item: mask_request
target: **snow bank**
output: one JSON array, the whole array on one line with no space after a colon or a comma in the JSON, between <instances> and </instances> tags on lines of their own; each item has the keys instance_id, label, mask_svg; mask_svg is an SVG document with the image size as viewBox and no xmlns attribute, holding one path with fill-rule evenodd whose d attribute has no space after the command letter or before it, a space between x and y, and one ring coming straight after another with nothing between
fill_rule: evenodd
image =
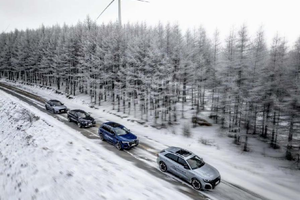
<instances>
[{"instance_id":1,"label":"snow bank","mask_svg":"<svg viewBox=\"0 0 300 200\"><path fill-rule=\"evenodd\" d=\"M100 141L92 141L82 136L62 123L32 107L25 103L19 101L15 98L0 91L0 200L17 199L37 199L41 200L48 199L74 199L78 200L83 199L130 199L134 200L151 199L188 199L188 197L177 191L173 185L167 182L157 178L138 168L130 162L123 159L99 145Z\"/></svg>"}]
</instances>

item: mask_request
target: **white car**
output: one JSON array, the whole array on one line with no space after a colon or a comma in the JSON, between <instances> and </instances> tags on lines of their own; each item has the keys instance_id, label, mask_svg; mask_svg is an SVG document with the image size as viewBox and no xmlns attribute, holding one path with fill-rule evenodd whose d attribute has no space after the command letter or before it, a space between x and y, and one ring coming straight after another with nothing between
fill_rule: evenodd
<instances>
[{"instance_id":1,"label":"white car","mask_svg":"<svg viewBox=\"0 0 300 200\"><path fill-rule=\"evenodd\" d=\"M45 105L46 110L48 110L55 114L58 113L66 113L68 110L66 106L64 104L57 100L50 100L46 102Z\"/></svg>"}]
</instances>

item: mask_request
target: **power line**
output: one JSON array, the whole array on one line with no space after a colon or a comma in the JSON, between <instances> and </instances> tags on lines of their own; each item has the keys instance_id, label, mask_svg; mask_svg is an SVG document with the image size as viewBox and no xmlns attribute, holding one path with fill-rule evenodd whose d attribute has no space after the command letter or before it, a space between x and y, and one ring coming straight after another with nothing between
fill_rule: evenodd
<instances>
[{"instance_id":1,"label":"power line","mask_svg":"<svg viewBox=\"0 0 300 200\"><path fill-rule=\"evenodd\" d=\"M105 11L115 0L112 0L109 4L99 15L96 19L95 21L98 20L98 19Z\"/></svg>"}]
</instances>

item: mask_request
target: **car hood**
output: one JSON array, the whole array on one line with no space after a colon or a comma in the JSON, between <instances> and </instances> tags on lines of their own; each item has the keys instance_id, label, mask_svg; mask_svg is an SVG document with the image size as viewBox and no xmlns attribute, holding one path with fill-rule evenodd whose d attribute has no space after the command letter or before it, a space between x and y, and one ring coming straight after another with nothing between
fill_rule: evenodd
<instances>
[{"instance_id":1,"label":"car hood","mask_svg":"<svg viewBox=\"0 0 300 200\"><path fill-rule=\"evenodd\" d=\"M63 109L67 109L67 107L63 105L61 106L53 106L54 109L58 110Z\"/></svg>"},{"instance_id":2,"label":"car hood","mask_svg":"<svg viewBox=\"0 0 300 200\"><path fill-rule=\"evenodd\" d=\"M130 133L128 133L124 135L116 136L122 141L131 141L137 139L137 138L134 134Z\"/></svg>"},{"instance_id":3,"label":"car hood","mask_svg":"<svg viewBox=\"0 0 300 200\"><path fill-rule=\"evenodd\" d=\"M220 175L217 169L216 169L210 165L206 163L203 166L197 169L193 170L194 173L202 177L202 178L212 180L216 178Z\"/></svg>"},{"instance_id":4,"label":"car hood","mask_svg":"<svg viewBox=\"0 0 300 200\"><path fill-rule=\"evenodd\" d=\"M80 119L88 121L94 121L94 118L90 116L86 116L88 117L80 118Z\"/></svg>"}]
</instances>

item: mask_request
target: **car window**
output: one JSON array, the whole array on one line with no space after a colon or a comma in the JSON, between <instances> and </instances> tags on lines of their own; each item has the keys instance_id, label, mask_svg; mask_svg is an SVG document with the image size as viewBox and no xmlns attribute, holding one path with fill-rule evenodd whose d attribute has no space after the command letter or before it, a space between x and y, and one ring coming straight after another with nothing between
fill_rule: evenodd
<instances>
[{"instance_id":1,"label":"car window","mask_svg":"<svg viewBox=\"0 0 300 200\"><path fill-rule=\"evenodd\" d=\"M107 127L103 125L102 128L103 130L108 131Z\"/></svg>"},{"instance_id":2,"label":"car window","mask_svg":"<svg viewBox=\"0 0 300 200\"><path fill-rule=\"evenodd\" d=\"M183 166L186 166L187 164L187 162L183 159L179 157L178 159L178 163Z\"/></svg>"},{"instance_id":3,"label":"car window","mask_svg":"<svg viewBox=\"0 0 300 200\"><path fill-rule=\"evenodd\" d=\"M177 162L178 156L174 155L170 153L168 154L165 155L165 156L170 159L176 162Z\"/></svg>"},{"instance_id":4,"label":"car window","mask_svg":"<svg viewBox=\"0 0 300 200\"><path fill-rule=\"evenodd\" d=\"M114 128L115 133L120 136L121 135L126 135L127 134L126 130L123 129L119 127L115 127L117 128Z\"/></svg>"},{"instance_id":5,"label":"car window","mask_svg":"<svg viewBox=\"0 0 300 200\"><path fill-rule=\"evenodd\" d=\"M77 112L78 117L80 118L84 118L88 116L88 114L81 112Z\"/></svg>"},{"instance_id":6,"label":"car window","mask_svg":"<svg viewBox=\"0 0 300 200\"><path fill-rule=\"evenodd\" d=\"M64 105L60 102L58 101L54 101L50 103L55 106L59 106Z\"/></svg>"},{"instance_id":7,"label":"car window","mask_svg":"<svg viewBox=\"0 0 300 200\"><path fill-rule=\"evenodd\" d=\"M202 159L197 156L195 156L191 158L187 160L187 161L192 169L194 169L202 167L205 163Z\"/></svg>"},{"instance_id":8,"label":"car window","mask_svg":"<svg viewBox=\"0 0 300 200\"><path fill-rule=\"evenodd\" d=\"M108 132L111 133L111 132L110 128L106 126L102 126L103 129Z\"/></svg>"},{"instance_id":9,"label":"car window","mask_svg":"<svg viewBox=\"0 0 300 200\"><path fill-rule=\"evenodd\" d=\"M121 128L127 132L130 132L130 130L125 127L123 127Z\"/></svg>"}]
</instances>

